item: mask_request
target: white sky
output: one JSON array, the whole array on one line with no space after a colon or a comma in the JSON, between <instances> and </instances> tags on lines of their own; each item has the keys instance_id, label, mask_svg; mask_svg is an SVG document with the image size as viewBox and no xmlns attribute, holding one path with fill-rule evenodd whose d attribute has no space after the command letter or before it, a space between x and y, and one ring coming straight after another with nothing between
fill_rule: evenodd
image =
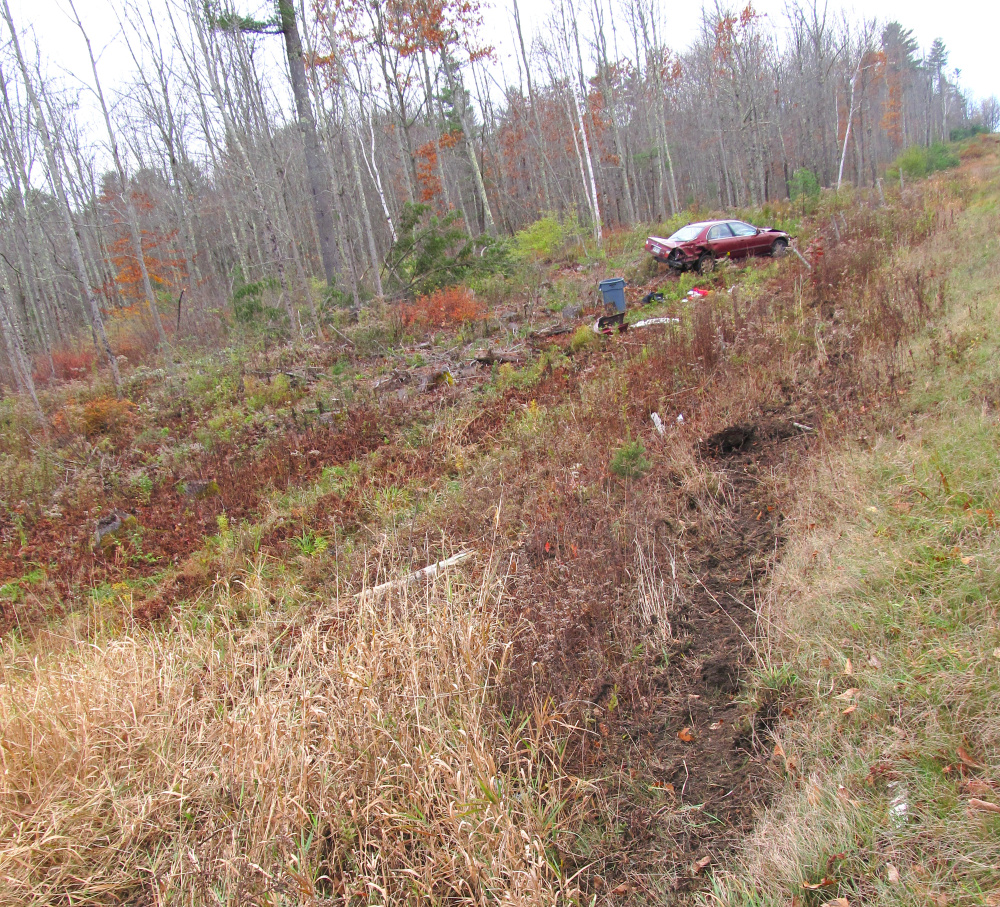
<instances>
[{"instance_id":1,"label":"white sky","mask_svg":"<svg viewBox=\"0 0 1000 907\"><path fill-rule=\"evenodd\" d=\"M1000 34L1000 2L996 0L963 0L960 15L948 14L949 6L941 0L863 0L829 0L831 19L845 8L853 19L876 17L882 22L895 19L912 30L922 48L928 48L935 37L942 38L950 54L949 67L961 69L960 85L976 99L1000 94L1000 68L997 45ZM66 0L9 0L13 14L22 31L32 29L42 47L43 67L51 75L63 73L67 87L75 81L69 73L90 82L90 67L79 31L69 17ZM99 67L107 96L114 97L119 87L126 83L134 65L119 34L115 0L77 0L77 5L99 57ZM495 0L486 12L485 40L493 44L508 79L516 79L517 68L508 9L510 0ZM667 28L666 40L675 51L687 49L697 33L701 15L700 4L686 0L662 0ZM550 5L548 0L521 0L522 22L530 33L546 18ZM756 11L767 16L777 29L782 29L785 0L753 0ZM242 0L239 6L249 12L268 10L268 0ZM165 0L140 0L161 8ZM585 10L590 4L585 0L579 0L578 6ZM274 38L275 52L280 53L280 40ZM734 0L732 7L740 8L745 0ZM96 136L102 132L97 121L93 122ZM6 28L1 28L0 41L6 38ZM624 29L619 29L619 41L624 37ZM278 94L283 97L288 90L278 89Z\"/></svg>"}]
</instances>

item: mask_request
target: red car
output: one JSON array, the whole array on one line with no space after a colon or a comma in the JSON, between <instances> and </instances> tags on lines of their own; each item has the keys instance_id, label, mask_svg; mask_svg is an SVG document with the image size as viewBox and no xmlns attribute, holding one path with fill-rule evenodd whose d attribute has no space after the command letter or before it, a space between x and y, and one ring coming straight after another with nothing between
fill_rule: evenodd
<instances>
[{"instance_id":1,"label":"red car","mask_svg":"<svg viewBox=\"0 0 1000 907\"><path fill-rule=\"evenodd\" d=\"M723 258L735 259L760 255L782 256L789 245L788 233L770 228L758 228L738 220L715 220L690 224L680 229L667 239L652 236L647 239L645 249L657 260L678 271L696 269L702 273L712 270L716 259Z\"/></svg>"}]
</instances>

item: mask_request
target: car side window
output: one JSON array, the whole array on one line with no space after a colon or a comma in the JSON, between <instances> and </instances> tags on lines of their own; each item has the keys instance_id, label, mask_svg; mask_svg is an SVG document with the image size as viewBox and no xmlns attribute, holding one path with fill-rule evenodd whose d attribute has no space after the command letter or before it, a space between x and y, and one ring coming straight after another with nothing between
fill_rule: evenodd
<instances>
[{"instance_id":1,"label":"car side window","mask_svg":"<svg viewBox=\"0 0 1000 907\"><path fill-rule=\"evenodd\" d=\"M728 224L718 224L710 228L706 239L710 241L730 237L732 233Z\"/></svg>"},{"instance_id":2,"label":"car side window","mask_svg":"<svg viewBox=\"0 0 1000 907\"><path fill-rule=\"evenodd\" d=\"M756 228L748 224L741 222L730 222L729 225L734 235L740 237L751 236L756 234Z\"/></svg>"}]
</instances>

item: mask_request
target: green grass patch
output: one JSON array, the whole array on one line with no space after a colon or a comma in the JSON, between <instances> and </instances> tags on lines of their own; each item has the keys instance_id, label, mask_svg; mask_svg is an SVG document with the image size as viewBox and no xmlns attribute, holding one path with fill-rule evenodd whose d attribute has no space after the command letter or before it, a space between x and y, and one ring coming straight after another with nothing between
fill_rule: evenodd
<instances>
[{"instance_id":1,"label":"green grass patch","mask_svg":"<svg viewBox=\"0 0 1000 907\"><path fill-rule=\"evenodd\" d=\"M763 616L771 631L751 686L758 703L784 702L786 715L772 739L774 772L785 777L785 786L736 864L717 876L702 903L718 905L821 905L839 897L865 905L992 904L1000 890L1000 811L1000 779L1000 438L997 406L988 402L997 384L1000 335L996 328L998 243L994 208L987 203L967 212L954 230L956 243L993 252L968 262L945 244L912 255L938 258L919 262L948 274L950 306L942 324L915 343L911 392L894 418L899 424L864 451L846 442L811 479L812 492L792 522L807 529L792 533Z\"/></svg>"}]
</instances>

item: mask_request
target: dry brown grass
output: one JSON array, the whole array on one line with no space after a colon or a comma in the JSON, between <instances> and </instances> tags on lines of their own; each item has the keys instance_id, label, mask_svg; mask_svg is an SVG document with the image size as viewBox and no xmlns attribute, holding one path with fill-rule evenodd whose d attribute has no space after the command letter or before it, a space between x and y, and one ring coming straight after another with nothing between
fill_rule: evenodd
<instances>
[{"instance_id":1,"label":"dry brown grass","mask_svg":"<svg viewBox=\"0 0 1000 907\"><path fill-rule=\"evenodd\" d=\"M48 658L4 651L0 711L3 775L0 785L0 902L11 905L75 904L346 903L553 904L569 893L549 862L562 808L557 721L542 714L511 728L496 708L496 689L503 682L506 634L497 619L503 580L488 571L479 586L453 577L403 597L360 603L332 602L291 613L275 602L276 589L258 562L238 588L220 587L210 606L176 615L170 628L76 635L51 640Z\"/></svg>"}]
</instances>

